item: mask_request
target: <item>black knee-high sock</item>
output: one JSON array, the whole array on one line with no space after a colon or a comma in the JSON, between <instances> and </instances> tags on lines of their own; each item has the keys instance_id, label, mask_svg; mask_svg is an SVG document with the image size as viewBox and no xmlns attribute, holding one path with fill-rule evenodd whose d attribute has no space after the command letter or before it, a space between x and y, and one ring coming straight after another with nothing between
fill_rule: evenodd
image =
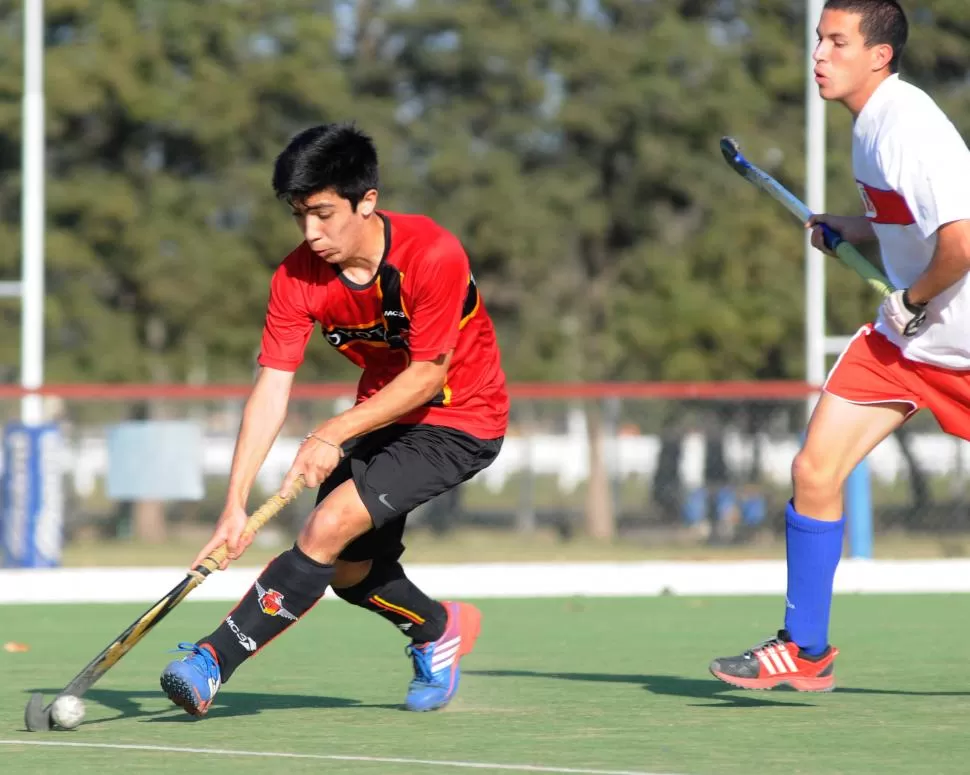
<instances>
[{"instance_id":1,"label":"black knee-high sock","mask_svg":"<svg viewBox=\"0 0 970 775\"><path fill-rule=\"evenodd\" d=\"M446 610L442 604L428 597L408 579L399 563L375 560L368 575L355 586L338 589L334 587L334 593L346 601L376 613L391 622L415 642L420 643L437 640L443 635L447 621Z\"/></svg>"},{"instance_id":2,"label":"black knee-high sock","mask_svg":"<svg viewBox=\"0 0 970 775\"><path fill-rule=\"evenodd\" d=\"M209 644L215 651L220 665L221 679L224 684L237 667L286 629L314 606L324 594L333 577L333 565L317 563L295 546L280 554L268 564L252 587L215 631L197 642Z\"/></svg>"}]
</instances>

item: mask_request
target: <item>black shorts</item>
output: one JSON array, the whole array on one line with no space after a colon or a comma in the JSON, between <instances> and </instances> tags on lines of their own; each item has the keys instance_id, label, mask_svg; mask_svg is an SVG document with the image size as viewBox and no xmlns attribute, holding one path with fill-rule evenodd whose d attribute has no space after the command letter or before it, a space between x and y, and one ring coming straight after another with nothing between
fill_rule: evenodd
<instances>
[{"instance_id":1,"label":"black shorts","mask_svg":"<svg viewBox=\"0 0 970 775\"><path fill-rule=\"evenodd\" d=\"M378 559L398 560L404 550L402 541L407 515L411 510L467 480L491 464L501 449L503 438L484 440L452 428L432 425L400 425L394 424L362 436L345 446L347 455L320 487L316 500L318 504L339 485L352 478L359 494L371 517L374 527L349 543L339 555L340 560L355 562Z\"/></svg>"}]
</instances>

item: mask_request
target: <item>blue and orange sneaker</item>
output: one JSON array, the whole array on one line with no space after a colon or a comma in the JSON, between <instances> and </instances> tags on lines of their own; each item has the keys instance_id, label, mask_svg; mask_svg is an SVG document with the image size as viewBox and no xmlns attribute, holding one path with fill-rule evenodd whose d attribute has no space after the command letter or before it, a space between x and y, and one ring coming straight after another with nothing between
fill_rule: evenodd
<instances>
[{"instance_id":1,"label":"blue and orange sneaker","mask_svg":"<svg viewBox=\"0 0 970 775\"><path fill-rule=\"evenodd\" d=\"M438 640L422 644L411 644L405 649L412 660L414 676L409 685L405 706L412 711L427 711L439 709L450 702L457 690L460 678L459 659L471 652L480 631L482 613L475 607L466 603L443 602L448 616L444 633Z\"/></svg>"},{"instance_id":2,"label":"blue and orange sneaker","mask_svg":"<svg viewBox=\"0 0 970 775\"><path fill-rule=\"evenodd\" d=\"M192 643L183 642L178 644L178 650L191 652L184 657L168 664L160 676L160 685L173 703L183 708L188 714L204 717L221 685L220 668L214 650L207 644L199 645Z\"/></svg>"}]
</instances>

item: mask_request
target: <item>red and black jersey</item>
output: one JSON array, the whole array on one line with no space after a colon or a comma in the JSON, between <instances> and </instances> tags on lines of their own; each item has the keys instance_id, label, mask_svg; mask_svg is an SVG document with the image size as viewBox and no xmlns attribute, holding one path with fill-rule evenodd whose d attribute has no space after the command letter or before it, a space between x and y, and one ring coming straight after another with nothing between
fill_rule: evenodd
<instances>
[{"instance_id":1,"label":"red and black jersey","mask_svg":"<svg viewBox=\"0 0 970 775\"><path fill-rule=\"evenodd\" d=\"M431 360L454 349L444 388L430 403L400 418L397 423L423 423L452 427L483 439L498 438L506 433L509 403L495 332L472 274L467 256L458 238L426 216L379 212L385 224L385 251L375 277L365 286L349 281L338 268L317 257L305 242L288 255L273 275L258 361L261 366L295 372L304 359L305 348L318 322L328 343L364 370L358 385L358 402L374 394L406 368L412 360Z\"/></svg>"}]
</instances>

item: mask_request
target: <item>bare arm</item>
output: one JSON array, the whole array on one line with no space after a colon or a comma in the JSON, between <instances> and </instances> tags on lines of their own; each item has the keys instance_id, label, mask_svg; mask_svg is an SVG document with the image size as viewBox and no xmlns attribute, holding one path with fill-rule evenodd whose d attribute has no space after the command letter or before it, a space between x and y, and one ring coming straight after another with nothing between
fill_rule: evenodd
<instances>
[{"instance_id":1,"label":"bare arm","mask_svg":"<svg viewBox=\"0 0 970 775\"><path fill-rule=\"evenodd\" d=\"M245 508L254 480L281 428L286 415L290 392L294 379L294 373L266 367L262 367L245 406L240 430L237 439L231 469L226 506Z\"/></svg>"},{"instance_id":2,"label":"bare arm","mask_svg":"<svg viewBox=\"0 0 970 775\"><path fill-rule=\"evenodd\" d=\"M926 270L908 289L908 299L911 303L920 305L926 303L949 288L965 276L970 270L970 220L959 220L942 225L937 232L937 245L932 259Z\"/></svg>"},{"instance_id":3,"label":"bare arm","mask_svg":"<svg viewBox=\"0 0 970 775\"><path fill-rule=\"evenodd\" d=\"M375 430L389 424L431 400L444 386L451 357L450 352L431 361L414 361L405 369L373 396L323 423L314 430L314 434L338 444L362 434Z\"/></svg>"},{"instance_id":4,"label":"bare arm","mask_svg":"<svg viewBox=\"0 0 970 775\"><path fill-rule=\"evenodd\" d=\"M292 372L262 367L245 406L241 425L234 451L226 502L212 537L198 554L191 567L195 566L214 550L225 543L229 551L229 559L237 559L249 543L240 539L247 519L246 506L253 483L259 470L279 432L285 418L290 392L294 377ZM227 567L228 560L221 567Z\"/></svg>"},{"instance_id":5,"label":"bare arm","mask_svg":"<svg viewBox=\"0 0 970 775\"><path fill-rule=\"evenodd\" d=\"M280 489L280 493L286 495L297 476L303 475L309 488L316 486L327 477L339 461L340 454L336 448L347 440L383 427L427 403L441 390L445 383L452 353L448 352L430 361L414 361L373 396L317 426L312 432L312 436L302 446Z\"/></svg>"}]
</instances>

